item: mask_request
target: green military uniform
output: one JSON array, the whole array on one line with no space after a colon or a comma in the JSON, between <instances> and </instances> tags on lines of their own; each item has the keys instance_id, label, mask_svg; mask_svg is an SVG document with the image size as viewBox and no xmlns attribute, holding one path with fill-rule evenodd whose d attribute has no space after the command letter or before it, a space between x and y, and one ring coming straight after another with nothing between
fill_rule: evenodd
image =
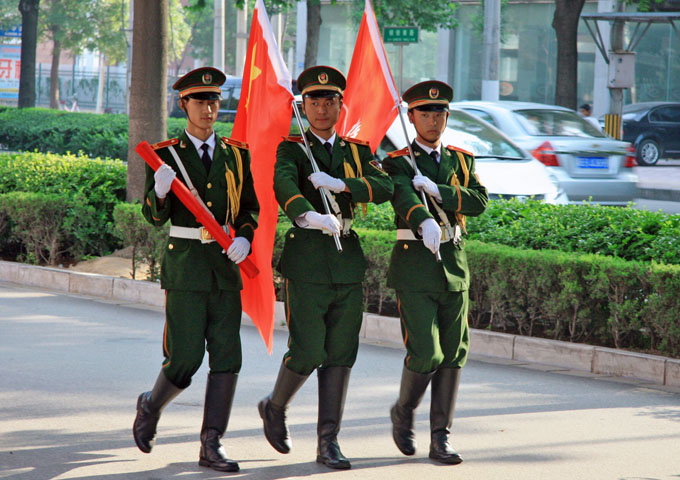
<instances>
[{"instance_id":1,"label":"green military uniform","mask_svg":"<svg viewBox=\"0 0 680 480\"><path fill-rule=\"evenodd\" d=\"M451 239L440 246L441 264L420 240L398 240L393 249L386 284L397 291L402 322L402 331L407 351L405 364L409 369L421 373L430 373L441 366L462 367L467 357L469 338L467 326L468 289L470 276L463 242L456 244ZM441 161L439 165L414 141L412 146L418 170L437 184L443 200L441 207L451 223L463 215L479 215L486 208L487 194L474 173L474 158L470 153L454 147L442 148ZM409 229L418 239L418 226L428 217L443 223L439 215L428 199L428 209L423 206L421 197L410 184L414 173L409 160L403 157L409 155L408 149L390 153L382 163L394 182L395 191L392 202L396 215L395 222L398 229ZM433 336L433 329L440 332ZM417 277L411 274L417 269Z\"/></svg>"},{"instance_id":2,"label":"green military uniform","mask_svg":"<svg viewBox=\"0 0 680 480\"><path fill-rule=\"evenodd\" d=\"M284 247L278 268L285 280L284 298L289 335L289 349L285 354L273 394L258 405L265 424L265 435L275 449L285 454L291 449L285 419L285 410L293 395L313 370L318 368L319 383L318 460L332 468L351 468L348 460L342 456L336 441L346 393L350 370L356 359L363 307L361 283L364 279L366 264L357 233L350 229L351 219L362 209L361 204L386 202L392 195L392 182L376 161L366 143L336 135L332 147L308 130L305 135L320 171L344 182L347 191L333 194L344 227L340 236L342 252L337 250L333 237L319 229L301 228L299 218L309 212L325 213L320 192L309 179L314 171L305 151L302 137L288 137L278 146L274 182L274 188L277 200L294 225L286 233ZM329 67L312 67L301 74L297 82L304 98L338 98L344 89L345 80L341 73Z\"/></svg>"},{"instance_id":3,"label":"green military uniform","mask_svg":"<svg viewBox=\"0 0 680 480\"><path fill-rule=\"evenodd\" d=\"M407 351L405 359L399 400L391 412L395 441L402 452L411 456L415 451L412 415L431 379L433 387L431 413L432 440L430 457L445 463L459 463L463 460L452 450L443 454L437 449L445 444L455 401L460 369L466 362L469 345L469 334L467 320L469 300L468 293L470 278L464 244L459 239L459 231L465 229L465 216L482 214L489 198L487 192L475 174L474 155L464 150L450 146L442 149L439 164L415 140L411 146L419 173L435 183L441 197L441 203L429 196L425 206L420 192L414 189L413 179L415 174L407 148L389 154L382 164L394 182L393 205L398 238L391 255L387 284L397 292L402 333ZM446 112L452 96L452 88L441 82L421 82L403 94L411 113L414 108L432 112ZM443 236L439 251L441 263L423 243L419 231L422 222L429 218L435 219L441 226ZM445 229L445 219L452 229Z\"/></svg>"},{"instance_id":4,"label":"green military uniform","mask_svg":"<svg viewBox=\"0 0 680 480\"><path fill-rule=\"evenodd\" d=\"M211 372L239 372L241 365L241 350L239 332L241 314L240 293L242 284L239 266L227 259L218 242L204 243L199 240L173 237L171 231L161 265L161 287L167 291L166 317L167 321L163 347L165 358L163 368L169 380L179 387L188 386L191 377L200 367L207 342ZM187 184L170 150L175 150L200 197L221 225L225 225L230 208L227 191L227 171L232 172L241 191L238 213L230 222L235 237L243 237L252 243L259 209L250 171L250 158L246 145L226 138L216 138L216 146L210 171L207 172L194 145L183 131L179 138L154 145L157 155L178 173L178 178ZM169 221L174 227L200 228L193 214L170 192L166 198L163 207L159 208L154 189L153 171L147 165L146 196L142 213L151 224L161 225ZM207 310L207 304L215 305Z\"/></svg>"},{"instance_id":5,"label":"green military uniform","mask_svg":"<svg viewBox=\"0 0 680 480\"><path fill-rule=\"evenodd\" d=\"M364 278L366 264L356 232L349 230L341 235L342 253L338 252L332 237L319 230L306 229L293 226L286 234L284 247L278 269L285 279L286 318L290 329L289 351L284 355L284 362L290 369L302 374L308 374L317 366L353 366L358 347L358 335L362 318L362 296L361 283ZM348 138L336 138L331 157L318 139L307 130L306 135L313 154L321 170L344 181L351 192L336 194L335 198L345 221L352 221L358 203L381 203L388 200L392 190L391 181L374 160L369 147ZM284 211L294 223L296 218L308 211L324 212L321 195L307 178L312 172L312 167L304 151L300 138L285 139L278 147L274 184L277 199Z\"/></svg>"},{"instance_id":6,"label":"green military uniform","mask_svg":"<svg viewBox=\"0 0 680 480\"><path fill-rule=\"evenodd\" d=\"M186 387L201 364L207 348L210 370L207 381L199 465L222 471L236 471L240 468L235 461L228 459L219 441L226 430L242 358L240 336L242 279L237 262L243 261L254 236L259 209L250 168L250 156L246 144L213 134L206 139L190 138L188 129L176 138L152 146L165 165L156 173L147 165L143 214L150 223L157 226L170 222L171 226L161 266L161 287L166 290L166 322L163 337L163 352L165 359L153 390L140 394L133 432L138 447L145 453L150 453L155 438L156 426L163 408ZM186 110L189 123L194 132L210 132L217 112L220 88L225 79L224 73L207 66L190 72L178 80L173 87L178 90ZM184 183L224 229L232 232L235 241L230 250L239 242L239 255L232 261L217 242L203 229L194 216L170 190L162 200L156 196L161 170L167 175L175 172L176 178Z\"/></svg>"}]
</instances>

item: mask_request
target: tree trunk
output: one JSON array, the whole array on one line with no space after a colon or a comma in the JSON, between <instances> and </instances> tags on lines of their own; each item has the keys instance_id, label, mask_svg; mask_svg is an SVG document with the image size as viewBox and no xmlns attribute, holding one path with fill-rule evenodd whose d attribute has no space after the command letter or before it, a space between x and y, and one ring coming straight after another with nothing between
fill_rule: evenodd
<instances>
[{"instance_id":1,"label":"tree trunk","mask_svg":"<svg viewBox=\"0 0 680 480\"><path fill-rule=\"evenodd\" d=\"M28 108L35 107L36 97L35 87L36 57L38 22L39 0L21 0L19 4L19 10L22 16L22 38L21 59L18 108Z\"/></svg>"},{"instance_id":2,"label":"tree trunk","mask_svg":"<svg viewBox=\"0 0 680 480\"><path fill-rule=\"evenodd\" d=\"M60 105L60 97L59 68L61 49L61 42L56 38L59 28L55 26L52 30L53 34L53 42L52 61L50 75L50 108L55 109L59 109Z\"/></svg>"},{"instance_id":3,"label":"tree trunk","mask_svg":"<svg viewBox=\"0 0 680 480\"><path fill-rule=\"evenodd\" d=\"M320 27L322 23L321 12L321 5L319 0L309 0L307 3L307 38L305 52L305 69L317 65L318 44L319 38Z\"/></svg>"},{"instance_id":4,"label":"tree trunk","mask_svg":"<svg viewBox=\"0 0 680 480\"><path fill-rule=\"evenodd\" d=\"M156 1L135 1L134 6L130 103L127 182L127 201L142 201L144 195L145 171L145 163L134 150L137 144L143 140L153 143L161 141L167 137L167 78L168 56L168 0L158 0Z\"/></svg>"},{"instance_id":5,"label":"tree trunk","mask_svg":"<svg viewBox=\"0 0 680 480\"><path fill-rule=\"evenodd\" d=\"M555 98L555 104L569 108L576 109L578 100L577 95L577 70L578 66L577 33L580 16L585 0L555 0L556 7L552 23L557 38L557 64Z\"/></svg>"}]
</instances>

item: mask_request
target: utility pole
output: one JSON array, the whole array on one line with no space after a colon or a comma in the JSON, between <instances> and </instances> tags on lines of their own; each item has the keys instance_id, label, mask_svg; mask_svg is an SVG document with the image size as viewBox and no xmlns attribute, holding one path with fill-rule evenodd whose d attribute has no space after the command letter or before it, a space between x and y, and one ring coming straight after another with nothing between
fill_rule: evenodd
<instances>
[{"instance_id":1,"label":"utility pole","mask_svg":"<svg viewBox=\"0 0 680 480\"><path fill-rule=\"evenodd\" d=\"M481 99L487 101L497 101L499 98L499 74L500 52L500 24L501 0L483 0L484 8L483 47L482 93Z\"/></svg>"},{"instance_id":2,"label":"utility pole","mask_svg":"<svg viewBox=\"0 0 680 480\"><path fill-rule=\"evenodd\" d=\"M213 66L224 73L225 67L225 0L214 0L214 17L213 40Z\"/></svg>"},{"instance_id":3,"label":"utility pole","mask_svg":"<svg viewBox=\"0 0 680 480\"><path fill-rule=\"evenodd\" d=\"M236 38L235 73L238 77L243 75L245 59L247 54L248 34L247 35L248 12L248 2L244 2L243 9L237 9L237 19L236 21L237 25Z\"/></svg>"},{"instance_id":4,"label":"utility pole","mask_svg":"<svg viewBox=\"0 0 680 480\"><path fill-rule=\"evenodd\" d=\"M610 68L612 68L611 62L612 58L612 53L620 53L624 52L624 31L625 21L617 19L612 24L610 36L611 48L609 57L610 59ZM609 86L610 98L610 102L609 113L620 117L622 113L624 101L624 88L616 88ZM619 0L616 4L614 10L618 12L623 12L625 7L624 1ZM619 139L622 137L620 129L620 121L618 121L619 129L618 135L612 135Z\"/></svg>"}]
</instances>

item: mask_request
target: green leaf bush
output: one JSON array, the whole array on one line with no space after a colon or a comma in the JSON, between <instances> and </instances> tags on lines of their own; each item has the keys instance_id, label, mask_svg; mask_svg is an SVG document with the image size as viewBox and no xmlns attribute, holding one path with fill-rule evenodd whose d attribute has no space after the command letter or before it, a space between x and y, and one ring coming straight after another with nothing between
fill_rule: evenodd
<instances>
[{"instance_id":1,"label":"green leaf bush","mask_svg":"<svg viewBox=\"0 0 680 480\"><path fill-rule=\"evenodd\" d=\"M127 159L128 143L128 116L124 114L101 114L61 111L52 109L36 108L20 109L3 107L0 111L0 149L14 151L35 151L47 153L66 154L70 152L81 152L88 157ZM178 136L186 126L186 120L179 118L167 118L168 139ZM217 122L215 126L216 133L221 136L230 136L233 124Z\"/></svg>"},{"instance_id":2,"label":"green leaf bush","mask_svg":"<svg viewBox=\"0 0 680 480\"><path fill-rule=\"evenodd\" d=\"M132 247L131 274L133 279L136 278L137 267L140 261L146 263L149 267L149 274L147 280L156 281L160 278L160 264L167 240L169 229L169 224L159 227L152 226L143 216L141 205L137 203L127 203L123 202L116 205L113 212L114 222L114 233L126 247Z\"/></svg>"},{"instance_id":3,"label":"green leaf bush","mask_svg":"<svg viewBox=\"0 0 680 480\"><path fill-rule=\"evenodd\" d=\"M490 201L487 209L481 216L468 218L467 227L470 239L528 249L541 250L547 249L575 253L589 253L616 257L633 261L656 262L666 264L680 264L680 214L670 215L660 211L655 212L628 208L594 205L551 205L536 201L521 202L516 199ZM353 223L356 228L394 230L393 213L390 203L369 206L367 217L358 214Z\"/></svg>"},{"instance_id":4,"label":"green leaf bush","mask_svg":"<svg viewBox=\"0 0 680 480\"><path fill-rule=\"evenodd\" d=\"M96 219L94 207L86 203L83 198L55 193L12 192L0 195L0 217L9 218L9 236L24 248L19 258L29 263L54 265L64 256L76 256L84 254L91 244L90 238Z\"/></svg>"},{"instance_id":5,"label":"green leaf bush","mask_svg":"<svg viewBox=\"0 0 680 480\"><path fill-rule=\"evenodd\" d=\"M0 153L0 194L15 192L23 192L39 194L57 194L78 201L71 210L88 211L87 217L80 220L74 219L74 233L78 244L67 250L74 255L88 254L101 255L114 249L120 244L111 232L114 206L125 199L126 177L126 165L121 161L106 159L91 159L83 156L34 153ZM12 215L8 214L9 221L13 221Z\"/></svg>"},{"instance_id":6,"label":"green leaf bush","mask_svg":"<svg viewBox=\"0 0 680 480\"><path fill-rule=\"evenodd\" d=\"M475 241L468 241L467 251L471 272L470 296L472 303L469 320L472 327L568 341L659 353L675 357L680 357L680 285L680 266L631 261L600 255L568 253L555 251L534 251Z\"/></svg>"}]
</instances>

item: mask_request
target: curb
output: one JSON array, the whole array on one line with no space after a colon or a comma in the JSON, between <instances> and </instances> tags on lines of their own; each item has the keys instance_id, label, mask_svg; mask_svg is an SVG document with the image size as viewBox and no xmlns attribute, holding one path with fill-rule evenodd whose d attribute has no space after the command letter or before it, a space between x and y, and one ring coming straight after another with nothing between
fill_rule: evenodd
<instances>
[{"instance_id":1,"label":"curb","mask_svg":"<svg viewBox=\"0 0 680 480\"><path fill-rule=\"evenodd\" d=\"M680 190L676 190L668 189L639 186L638 191L637 197L645 199L663 201L680 202Z\"/></svg>"},{"instance_id":2,"label":"curb","mask_svg":"<svg viewBox=\"0 0 680 480\"><path fill-rule=\"evenodd\" d=\"M635 379L649 384L680 388L680 359L676 359L609 348L475 329L471 329L471 354L510 361L516 364L541 364L586 373ZM14 262L0 261L0 280L21 285L43 288L64 293L89 296L136 305L164 308L165 295L159 284L145 281L22 264ZM403 348L399 318L365 313L359 339L368 342ZM275 328L286 330L283 303L277 301L275 311ZM244 324L253 326L252 321L244 314Z\"/></svg>"}]
</instances>

